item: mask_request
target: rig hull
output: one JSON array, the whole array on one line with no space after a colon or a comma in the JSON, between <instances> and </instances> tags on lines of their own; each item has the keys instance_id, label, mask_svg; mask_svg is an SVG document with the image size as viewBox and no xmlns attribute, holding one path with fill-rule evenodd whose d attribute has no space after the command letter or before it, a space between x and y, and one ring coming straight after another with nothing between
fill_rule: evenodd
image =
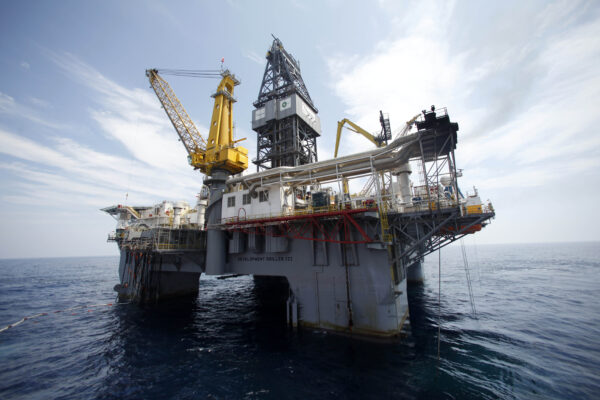
<instances>
[{"instance_id":1,"label":"rig hull","mask_svg":"<svg viewBox=\"0 0 600 400\"><path fill-rule=\"evenodd\" d=\"M288 321L291 325L325 329L339 332L382 337L393 336L400 333L408 316L408 304L406 294L406 275L402 269L396 270L399 276L395 276L386 246L363 244L344 244L303 240L290 240L282 237L264 236L264 248L278 250L268 251L259 249L240 251L231 254L232 246L223 272L227 274L255 274L263 276L281 276L287 279L290 289L290 296L287 302ZM245 241L249 235L234 235L232 240Z\"/></svg>"},{"instance_id":2,"label":"rig hull","mask_svg":"<svg viewBox=\"0 0 600 400\"><path fill-rule=\"evenodd\" d=\"M119 277L120 283L114 287L121 301L132 301L140 303L147 303L179 297L196 296L198 292L199 282L202 271L203 257L202 253L182 255L178 254L167 254L151 251L134 251L127 249L121 249L119 265Z\"/></svg>"}]
</instances>

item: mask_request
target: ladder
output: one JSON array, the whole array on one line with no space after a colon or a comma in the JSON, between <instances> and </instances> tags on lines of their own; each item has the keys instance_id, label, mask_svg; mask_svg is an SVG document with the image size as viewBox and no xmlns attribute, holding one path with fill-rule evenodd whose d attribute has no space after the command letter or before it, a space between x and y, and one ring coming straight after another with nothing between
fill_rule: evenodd
<instances>
[{"instance_id":1,"label":"ladder","mask_svg":"<svg viewBox=\"0 0 600 400\"><path fill-rule=\"evenodd\" d=\"M392 138L391 128L388 114L384 114L381 110L380 113L380 123L382 128L382 132L380 136L381 142L385 142L385 143Z\"/></svg>"},{"instance_id":2,"label":"ladder","mask_svg":"<svg viewBox=\"0 0 600 400\"><path fill-rule=\"evenodd\" d=\"M380 220L382 235L382 241L387 243L391 243L393 239L391 232L390 234L388 219L388 209L387 202L381 201L378 208Z\"/></svg>"},{"instance_id":3,"label":"ladder","mask_svg":"<svg viewBox=\"0 0 600 400\"><path fill-rule=\"evenodd\" d=\"M371 177L375 183L376 191L376 196L378 208L378 212L381 226L382 242L386 243L391 244L393 238L389 231L388 214L388 205L386 201L382 198L382 190L381 185L384 183L380 181L377 171L373 168L372 163L372 157L371 160L371 167L372 173Z\"/></svg>"}]
</instances>

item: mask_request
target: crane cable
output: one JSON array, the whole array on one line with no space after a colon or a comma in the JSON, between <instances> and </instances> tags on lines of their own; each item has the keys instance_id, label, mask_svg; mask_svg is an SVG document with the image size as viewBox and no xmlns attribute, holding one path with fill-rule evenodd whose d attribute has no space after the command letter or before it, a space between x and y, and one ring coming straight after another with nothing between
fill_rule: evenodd
<instances>
[{"instance_id":1,"label":"crane cable","mask_svg":"<svg viewBox=\"0 0 600 400\"><path fill-rule=\"evenodd\" d=\"M218 70L194 70L172 69L155 69L159 74L163 75L182 76L189 77L212 78L222 78L222 72L224 71Z\"/></svg>"}]
</instances>

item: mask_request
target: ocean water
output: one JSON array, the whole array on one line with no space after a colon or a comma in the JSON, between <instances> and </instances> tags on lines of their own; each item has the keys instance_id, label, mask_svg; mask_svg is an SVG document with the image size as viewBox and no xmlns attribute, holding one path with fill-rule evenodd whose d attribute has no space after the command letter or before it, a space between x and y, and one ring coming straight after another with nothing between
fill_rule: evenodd
<instances>
[{"instance_id":1,"label":"ocean water","mask_svg":"<svg viewBox=\"0 0 600 400\"><path fill-rule=\"evenodd\" d=\"M0 328L29 316L45 313L0 333L0 399L98 398L103 399L277 399L281 398L368 399L600 399L600 243L474 246L468 239L467 250L476 315L472 311L460 246L446 248L441 251L442 277L438 282L438 254L425 259L425 285L410 287L410 328L407 337L395 343L375 343L309 330L291 331L285 325L285 311L281 301L286 293L266 293L256 289L252 277L223 280L201 277L199 297L144 308L131 304L115 304L114 285L117 281L117 257L84 258L0 260ZM440 356L438 361L438 320L441 333ZM442 286L438 309L438 283Z\"/></svg>"}]
</instances>

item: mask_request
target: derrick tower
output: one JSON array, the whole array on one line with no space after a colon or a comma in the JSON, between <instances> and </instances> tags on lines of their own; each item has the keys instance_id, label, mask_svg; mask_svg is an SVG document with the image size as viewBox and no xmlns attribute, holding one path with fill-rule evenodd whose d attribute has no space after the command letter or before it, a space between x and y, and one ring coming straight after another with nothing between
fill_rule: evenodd
<instances>
[{"instance_id":1,"label":"derrick tower","mask_svg":"<svg viewBox=\"0 0 600 400\"><path fill-rule=\"evenodd\" d=\"M257 134L257 157L253 161L257 167L257 171L283 166L294 166L317 162L317 148L316 139L321 134L320 118L302 78L299 63L292 55L285 50L280 40L275 37L266 56L267 62L260 89L258 99L253 103L255 108L252 115L252 128Z\"/></svg>"}]
</instances>

